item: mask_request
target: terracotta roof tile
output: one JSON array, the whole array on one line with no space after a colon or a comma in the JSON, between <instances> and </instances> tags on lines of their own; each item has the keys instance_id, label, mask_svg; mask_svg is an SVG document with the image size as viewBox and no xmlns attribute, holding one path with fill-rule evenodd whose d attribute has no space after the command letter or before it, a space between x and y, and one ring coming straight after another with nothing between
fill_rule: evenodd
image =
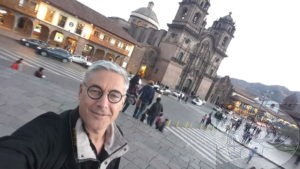
<instances>
[{"instance_id":1,"label":"terracotta roof tile","mask_svg":"<svg viewBox=\"0 0 300 169\"><path fill-rule=\"evenodd\" d=\"M76 16L81 19L87 22L89 22L105 30L106 31L116 35L134 44L137 44L136 40L134 39L119 25L106 17L90 8L79 2L75 0L46 0L43 2L45 2L72 15Z\"/></svg>"}]
</instances>

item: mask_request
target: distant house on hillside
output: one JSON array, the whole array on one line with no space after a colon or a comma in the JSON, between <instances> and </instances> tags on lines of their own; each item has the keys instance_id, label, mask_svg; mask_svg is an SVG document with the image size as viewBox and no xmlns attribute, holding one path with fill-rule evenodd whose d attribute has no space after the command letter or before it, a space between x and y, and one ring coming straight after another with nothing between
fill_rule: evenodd
<instances>
[{"instance_id":1,"label":"distant house on hillside","mask_svg":"<svg viewBox=\"0 0 300 169\"><path fill-rule=\"evenodd\" d=\"M256 103L262 104L263 106L268 108L277 113L279 112L279 108L280 106L278 102L271 100L266 100L258 98L256 98L254 99Z\"/></svg>"}]
</instances>

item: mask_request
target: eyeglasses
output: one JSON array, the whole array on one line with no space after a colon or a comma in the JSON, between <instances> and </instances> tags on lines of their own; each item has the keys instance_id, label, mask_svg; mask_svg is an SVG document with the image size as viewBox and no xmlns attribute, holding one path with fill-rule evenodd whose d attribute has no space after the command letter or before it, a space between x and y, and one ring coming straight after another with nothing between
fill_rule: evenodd
<instances>
[{"instance_id":1,"label":"eyeglasses","mask_svg":"<svg viewBox=\"0 0 300 169\"><path fill-rule=\"evenodd\" d=\"M94 100L98 100L102 97L104 92L100 87L95 85L89 86L88 87L86 83L82 83L87 87L87 93L90 98ZM121 101L122 97L126 95L122 95L121 92L120 92L116 90L112 90L110 91L109 91L107 95L108 97L109 102L113 103L117 103Z\"/></svg>"}]
</instances>

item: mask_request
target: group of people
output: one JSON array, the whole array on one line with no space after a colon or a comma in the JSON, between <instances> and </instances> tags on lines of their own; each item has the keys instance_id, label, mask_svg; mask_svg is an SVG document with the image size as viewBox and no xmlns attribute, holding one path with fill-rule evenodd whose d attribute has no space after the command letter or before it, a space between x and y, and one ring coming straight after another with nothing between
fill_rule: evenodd
<instances>
[{"instance_id":1,"label":"group of people","mask_svg":"<svg viewBox=\"0 0 300 169\"><path fill-rule=\"evenodd\" d=\"M22 63L24 59L22 58L19 59L13 63L10 67L12 69L17 71L21 71L23 69L23 65ZM44 78L46 77L43 72L45 70L43 69L45 68L41 67L39 69L34 72L34 76L38 77L39 78Z\"/></svg>"},{"instance_id":2,"label":"group of people","mask_svg":"<svg viewBox=\"0 0 300 169\"><path fill-rule=\"evenodd\" d=\"M156 102L152 104L153 100L155 96L155 91L153 87L154 83L152 80L148 81L148 84L144 85L140 90L139 85L140 77L137 73L129 82L129 87L127 93L127 98L123 107L122 112L124 112L128 109L129 105L135 105L135 109L133 114L133 118L138 119L143 122L146 119L148 125L152 126L155 123L157 129L162 132L168 121L168 119L163 117L163 106L161 102L161 97L156 97ZM148 105L150 108L147 109Z\"/></svg>"}]
</instances>

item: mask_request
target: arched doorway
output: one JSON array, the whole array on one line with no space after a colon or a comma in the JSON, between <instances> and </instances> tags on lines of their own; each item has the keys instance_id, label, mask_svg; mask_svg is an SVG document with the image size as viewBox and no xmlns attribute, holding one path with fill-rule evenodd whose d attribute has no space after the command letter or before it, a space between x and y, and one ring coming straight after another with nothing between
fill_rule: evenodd
<instances>
[{"instance_id":1,"label":"arched doorway","mask_svg":"<svg viewBox=\"0 0 300 169\"><path fill-rule=\"evenodd\" d=\"M62 47L62 45L64 38L64 34L61 32L54 30L56 31L53 31L50 35L49 41L48 43L57 47Z\"/></svg>"},{"instance_id":2,"label":"arched doorway","mask_svg":"<svg viewBox=\"0 0 300 169\"><path fill-rule=\"evenodd\" d=\"M19 18L17 25L16 31L28 36L30 36L33 30L33 23L29 18L25 17L20 17L22 18Z\"/></svg>"},{"instance_id":3,"label":"arched doorway","mask_svg":"<svg viewBox=\"0 0 300 169\"><path fill-rule=\"evenodd\" d=\"M183 88L182 86L182 91L188 93L190 89L192 82L192 80L191 79L187 79L184 83Z\"/></svg>"},{"instance_id":4,"label":"arched doorway","mask_svg":"<svg viewBox=\"0 0 300 169\"><path fill-rule=\"evenodd\" d=\"M97 49L93 58L93 61L99 60L103 60L104 59L105 51L101 49Z\"/></svg>"},{"instance_id":5,"label":"arched doorway","mask_svg":"<svg viewBox=\"0 0 300 169\"><path fill-rule=\"evenodd\" d=\"M33 36L37 39L39 39L47 42L48 41L49 33L49 28L46 26L41 24L37 24L37 26L36 24L33 30Z\"/></svg>"},{"instance_id":6,"label":"arched doorway","mask_svg":"<svg viewBox=\"0 0 300 169\"><path fill-rule=\"evenodd\" d=\"M14 13L11 12L5 9L1 9L0 14L0 26L2 26L6 28L13 29L15 18Z\"/></svg>"},{"instance_id":7,"label":"arched doorway","mask_svg":"<svg viewBox=\"0 0 300 169\"><path fill-rule=\"evenodd\" d=\"M95 49L94 46L93 46L89 44L85 44L83 51L82 50L82 55L89 57L88 58L89 61L93 55Z\"/></svg>"},{"instance_id":8,"label":"arched doorway","mask_svg":"<svg viewBox=\"0 0 300 169\"><path fill-rule=\"evenodd\" d=\"M114 60L117 64L122 65L123 61L123 57L119 55L117 55Z\"/></svg>"},{"instance_id":9,"label":"arched doorway","mask_svg":"<svg viewBox=\"0 0 300 169\"><path fill-rule=\"evenodd\" d=\"M75 53L74 52L77 46L77 40L76 39L71 37L67 37L64 43L63 48L67 50L71 53Z\"/></svg>"}]
</instances>

